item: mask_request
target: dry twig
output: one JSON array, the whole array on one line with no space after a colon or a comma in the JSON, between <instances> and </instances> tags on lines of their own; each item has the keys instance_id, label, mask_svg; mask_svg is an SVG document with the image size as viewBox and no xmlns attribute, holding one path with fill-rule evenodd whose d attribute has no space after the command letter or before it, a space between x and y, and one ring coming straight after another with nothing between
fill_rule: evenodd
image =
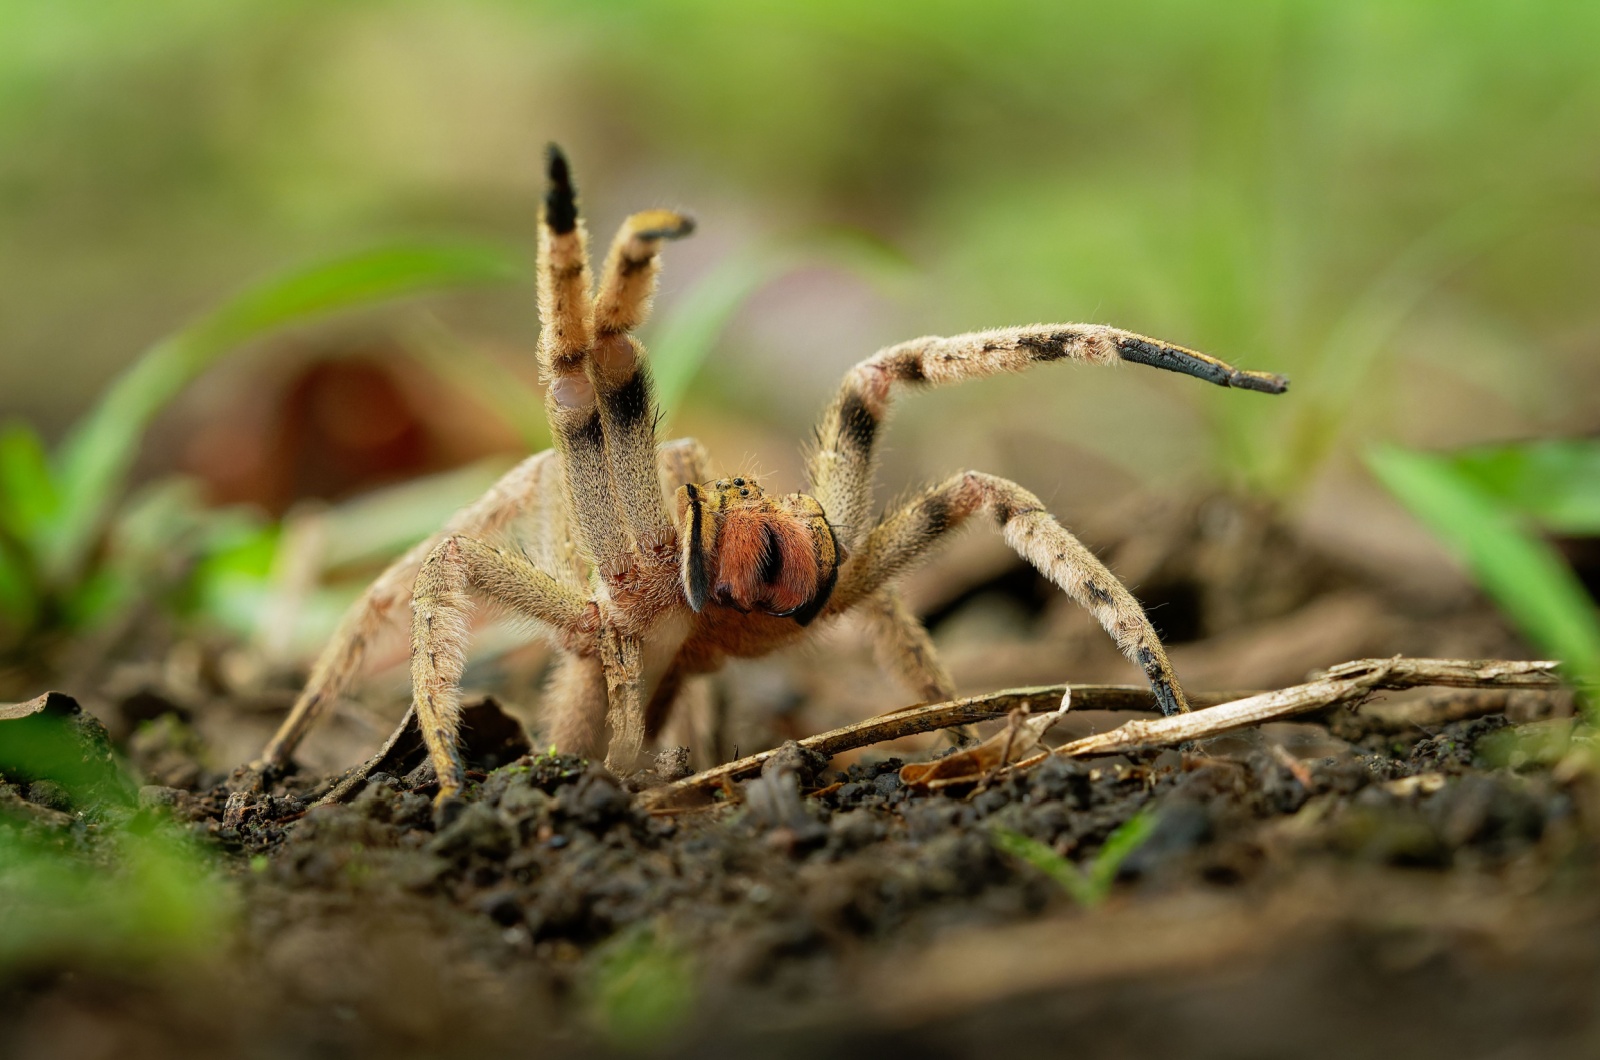
<instances>
[{"instance_id":1,"label":"dry twig","mask_svg":"<svg viewBox=\"0 0 1600 1060\"><path fill-rule=\"evenodd\" d=\"M1355 703L1375 691L1425 687L1554 689L1561 686L1554 674L1557 663L1549 661L1459 660L1394 657L1351 661L1325 671L1306 684L1240 698L1237 693L1191 695L1192 712L1157 719L1131 721L1109 731L1081 738L1013 764L1011 770L1027 769L1053 754L1067 756L1109 754L1200 739L1341 704ZM1070 690L1074 710L1151 710L1154 706L1146 690L1130 686L1054 686L1018 689L898 711L801 740L801 746L831 756L849 750L913 734L1004 717L1013 709L1056 703ZM710 769L646 793L642 798L649 809L667 808L697 794L706 795L736 779L755 773L775 751L767 751Z\"/></svg>"},{"instance_id":2,"label":"dry twig","mask_svg":"<svg viewBox=\"0 0 1600 1060\"><path fill-rule=\"evenodd\" d=\"M1331 706L1358 702L1375 691L1434 686L1465 688L1497 687L1556 688L1559 683L1553 672L1558 664L1552 661L1478 661L1394 657L1390 659L1357 660L1328 669L1308 683L1170 717L1130 722L1109 731L1075 740L1017 763L1013 768L1023 770L1053 754L1068 757L1116 753L1213 737L1240 728L1275 721Z\"/></svg>"}]
</instances>

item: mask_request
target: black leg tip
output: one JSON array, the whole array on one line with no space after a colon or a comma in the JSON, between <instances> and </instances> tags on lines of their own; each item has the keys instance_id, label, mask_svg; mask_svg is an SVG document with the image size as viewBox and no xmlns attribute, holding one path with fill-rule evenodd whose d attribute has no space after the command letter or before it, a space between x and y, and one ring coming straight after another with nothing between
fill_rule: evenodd
<instances>
[{"instance_id":1,"label":"black leg tip","mask_svg":"<svg viewBox=\"0 0 1600 1060\"><path fill-rule=\"evenodd\" d=\"M1117 350L1123 360L1188 375L1220 386L1278 395L1288 390L1288 380L1282 376L1270 373L1240 370L1180 348L1164 346L1135 336L1128 336L1117 340Z\"/></svg>"},{"instance_id":2,"label":"black leg tip","mask_svg":"<svg viewBox=\"0 0 1600 1060\"><path fill-rule=\"evenodd\" d=\"M1271 394L1283 394L1289 389L1289 380L1280 375L1258 372L1240 372L1235 373L1228 381L1229 387Z\"/></svg>"},{"instance_id":3,"label":"black leg tip","mask_svg":"<svg viewBox=\"0 0 1600 1060\"><path fill-rule=\"evenodd\" d=\"M560 146L552 142L547 145L546 154L547 176L552 186L570 189L570 170L568 161Z\"/></svg>"},{"instance_id":4,"label":"black leg tip","mask_svg":"<svg viewBox=\"0 0 1600 1060\"><path fill-rule=\"evenodd\" d=\"M637 233L639 238L650 240L674 240L684 238L692 234L696 228L696 222L692 217L685 215L679 215L677 223L671 226L645 230Z\"/></svg>"},{"instance_id":5,"label":"black leg tip","mask_svg":"<svg viewBox=\"0 0 1600 1060\"><path fill-rule=\"evenodd\" d=\"M570 233L576 227L577 213L574 188L572 184L569 165L566 157L558 145L552 143L547 146L547 173L549 185L545 200L547 225L556 234Z\"/></svg>"}]
</instances>

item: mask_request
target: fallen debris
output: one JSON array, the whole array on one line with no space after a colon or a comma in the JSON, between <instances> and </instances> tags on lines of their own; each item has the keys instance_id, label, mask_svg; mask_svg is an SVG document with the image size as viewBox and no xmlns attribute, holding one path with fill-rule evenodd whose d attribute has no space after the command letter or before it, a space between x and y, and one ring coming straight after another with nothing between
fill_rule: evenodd
<instances>
[{"instance_id":1,"label":"fallen debris","mask_svg":"<svg viewBox=\"0 0 1600 1060\"><path fill-rule=\"evenodd\" d=\"M1191 694L1190 703L1198 709L1168 717L1131 721L1109 731L1088 736L1009 764L1001 761L1001 745L988 743L950 757L974 756L954 769L957 782L976 782L987 772L976 764L991 759L1007 772L1028 769L1054 755L1067 757L1106 754L1184 743L1339 705L1357 703L1377 691L1424 687L1479 688L1560 691L1554 661L1464 660L1395 657L1355 660L1326 670L1307 683L1280 690L1242 696L1237 693ZM1067 696L1077 710L1154 710L1148 691L1134 686L1055 685L1010 690L937 704L907 708L801 740L798 746L829 756L914 734L1007 717L1013 710L1031 713L1036 706L1055 705ZM705 799L729 782L756 773L776 751L764 751L648 791L642 798L645 808L657 813ZM936 771L911 775L929 787L944 786L953 779Z\"/></svg>"}]
</instances>

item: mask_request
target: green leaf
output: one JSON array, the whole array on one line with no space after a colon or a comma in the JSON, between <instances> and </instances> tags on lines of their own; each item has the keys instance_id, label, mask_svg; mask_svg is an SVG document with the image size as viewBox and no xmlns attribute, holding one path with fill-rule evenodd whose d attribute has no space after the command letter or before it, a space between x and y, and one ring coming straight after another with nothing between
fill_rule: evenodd
<instances>
[{"instance_id":1,"label":"green leaf","mask_svg":"<svg viewBox=\"0 0 1600 1060\"><path fill-rule=\"evenodd\" d=\"M217 309L146 351L115 383L67 439L58 461L62 508L47 543L47 570L57 579L76 572L99 530L113 496L119 491L137 453L140 437L151 419L194 378L226 352L282 326L305 323L334 312L429 289L512 280L526 273L519 259L498 248L478 245L407 245L370 250L316 263L251 287Z\"/></svg>"},{"instance_id":2,"label":"green leaf","mask_svg":"<svg viewBox=\"0 0 1600 1060\"><path fill-rule=\"evenodd\" d=\"M1468 568L1480 585L1539 650L1562 662L1570 680L1584 689L1600 688L1600 615L1572 572L1551 546L1525 528L1508 508L1447 457L1424 454L1389 446L1370 451L1366 461L1376 475Z\"/></svg>"},{"instance_id":3,"label":"green leaf","mask_svg":"<svg viewBox=\"0 0 1600 1060\"><path fill-rule=\"evenodd\" d=\"M1108 893L1123 863L1137 849L1144 844L1153 832L1156 824L1156 817L1153 812L1141 810L1113 831L1096 856L1088 871L1088 878L1102 895Z\"/></svg>"},{"instance_id":4,"label":"green leaf","mask_svg":"<svg viewBox=\"0 0 1600 1060\"><path fill-rule=\"evenodd\" d=\"M21 555L4 539L0 537L0 633L13 633L31 626L37 614L38 600Z\"/></svg>"},{"instance_id":5,"label":"green leaf","mask_svg":"<svg viewBox=\"0 0 1600 1060\"><path fill-rule=\"evenodd\" d=\"M1481 489L1506 506L1533 519L1544 528L1555 533L1582 535L1600 534L1600 439L1550 439L1468 450L1449 458L1456 469Z\"/></svg>"},{"instance_id":6,"label":"green leaf","mask_svg":"<svg viewBox=\"0 0 1600 1060\"><path fill-rule=\"evenodd\" d=\"M99 968L123 964L132 972L156 957L195 957L213 954L227 935L234 908L234 892L215 877L200 849L173 828L161 827L143 835L119 830L97 846L97 858L83 857L17 829L0 829L0 950L0 972L10 973L19 966L77 958Z\"/></svg>"},{"instance_id":7,"label":"green leaf","mask_svg":"<svg viewBox=\"0 0 1600 1060\"><path fill-rule=\"evenodd\" d=\"M22 423L10 423L0 429L0 528L31 548L36 547L40 530L57 509L58 497L43 442L30 427Z\"/></svg>"}]
</instances>

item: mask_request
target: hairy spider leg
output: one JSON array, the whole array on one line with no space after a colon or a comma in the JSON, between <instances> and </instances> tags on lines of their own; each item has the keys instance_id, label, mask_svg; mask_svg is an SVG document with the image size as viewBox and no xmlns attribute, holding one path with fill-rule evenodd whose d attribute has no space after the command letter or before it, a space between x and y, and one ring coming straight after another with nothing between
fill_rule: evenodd
<instances>
[{"instance_id":1,"label":"hairy spider leg","mask_svg":"<svg viewBox=\"0 0 1600 1060\"><path fill-rule=\"evenodd\" d=\"M468 617L473 593L537 621L554 634L563 653L547 686L546 712L552 743L563 749L591 755L607 752L606 728L611 732L609 760L619 768L631 768L643 740L642 637L619 630L613 609L602 609L573 587L577 566L563 558L570 555L568 526L557 511L542 522L526 553L458 535L447 538L431 552L418 574L413 591L412 700L440 782L440 801L453 797L465 777L457 740L460 709L459 683L466 659ZM663 445L652 461L658 498L681 486L680 476L704 474L705 450L692 438ZM534 563L530 554L562 573L554 576Z\"/></svg>"},{"instance_id":2,"label":"hairy spider leg","mask_svg":"<svg viewBox=\"0 0 1600 1060\"><path fill-rule=\"evenodd\" d=\"M546 384L545 406L555 445L562 457L563 489L579 549L590 563L601 572L625 569L631 565L632 544L619 512L616 487L612 477L589 362L594 343L593 312L586 232L579 216L575 192L566 159L554 144L548 150L548 187L541 213L537 271L538 300L541 325L538 353L540 372Z\"/></svg>"},{"instance_id":3,"label":"hairy spider leg","mask_svg":"<svg viewBox=\"0 0 1600 1060\"><path fill-rule=\"evenodd\" d=\"M571 648L591 642L602 623L596 606L556 578L535 566L520 551L453 534L440 543L423 563L412 590L413 642L411 661L413 703L424 739L438 776L440 802L455 796L465 783L465 768L457 745L460 711L460 679L465 666L473 593L546 626Z\"/></svg>"},{"instance_id":4,"label":"hairy spider leg","mask_svg":"<svg viewBox=\"0 0 1600 1060\"><path fill-rule=\"evenodd\" d=\"M525 459L499 479L480 499L458 512L440 532L419 543L389 565L348 609L316 661L310 676L287 717L262 752L255 766L286 766L311 728L358 677L371 647L411 597L412 586L425 558L447 537L458 534L480 538L495 537L505 533L513 522L526 529L532 541L550 543L536 560L548 570L563 575L571 587L582 590L581 575L573 569L574 558L558 544L566 540L565 519L557 481L556 454L548 450Z\"/></svg>"},{"instance_id":5,"label":"hairy spider leg","mask_svg":"<svg viewBox=\"0 0 1600 1060\"><path fill-rule=\"evenodd\" d=\"M1157 635L1139 603L1094 554L1051 516L1036 496L1011 481L969 470L931 489L887 517L870 534L843 571L829 611L849 609L873 591L923 559L935 542L979 511L987 512L1001 529L1007 544L1096 618L1126 656L1143 670L1164 714L1181 713L1189 708Z\"/></svg>"},{"instance_id":6,"label":"hairy spider leg","mask_svg":"<svg viewBox=\"0 0 1600 1060\"><path fill-rule=\"evenodd\" d=\"M423 562L447 538L457 535L490 542L515 535L530 563L580 596L588 592L585 566L575 548L560 484L559 455L551 449L527 458L505 474L482 497L453 516L442 530L414 547L388 566L347 610L318 659L296 703L254 765L286 766L310 730L359 676L371 647L411 600L413 587ZM605 683L596 653L564 652L554 669L546 696L549 736L558 747L594 755L604 753ZM671 496L683 483L706 479L708 458L703 447L693 438L664 443L656 459L663 496Z\"/></svg>"},{"instance_id":7,"label":"hairy spider leg","mask_svg":"<svg viewBox=\"0 0 1600 1060\"><path fill-rule=\"evenodd\" d=\"M590 302L586 239L568 166L558 147L550 146L549 178L540 237L540 309L546 327L541 336L541 367L549 381L546 404L557 447L564 455L565 485L579 543L606 584L618 630L641 636L663 610L679 602L672 576L676 540L668 508L659 491L654 430L656 413L642 348L626 329L643 322L655 284L661 242L688 234L694 226L688 218L663 210L631 216L623 225L608 256L597 302Z\"/></svg>"},{"instance_id":8,"label":"hairy spider leg","mask_svg":"<svg viewBox=\"0 0 1600 1060\"><path fill-rule=\"evenodd\" d=\"M564 751L597 758L607 753L608 675L600 653L587 656L568 654L556 664L547 687L545 698L548 733L553 744ZM655 459L658 489L662 499L673 496L682 485L709 479L709 456L697 439L677 439L660 446ZM631 703L638 721L629 722L622 714L613 719L622 730L642 725L644 738L656 737L683 686L684 675L676 659L660 681L648 705L641 711L637 703L638 693L630 692L625 683L619 690L625 711ZM612 659L612 665L626 664L619 646ZM660 721L653 723L650 712L655 711ZM619 745L619 756L630 751ZM632 735L624 735L624 743L632 742Z\"/></svg>"},{"instance_id":9,"label":"hairy spider leg","mask_svg":"<svg viewBox=\"0 0 1600 1060\"><path fill-rule=\"evenodd\" d=\"M1069 359L1110 366L1125 361L1147 364L1195 376L1218 385L1276 393L1288 389L1282 376L1239 370L1205 354L1107 326L1079 324L1051 324L990 330L948 337L922 337L882 349L850 371L819 425L807 463L810 493L821 502L842 545L848 552L860 544L870 528L876 439L896 384L936 385L1024 370L1039 363Z\"/></svg>"},{"instance_id":10,"label":"hairy spider leg","mask_svg":"<svg viewBox=\"0 0 1600 1060\"><path fill-rule=\"evenodd\" d=\"M657 414L643 348L629 333L646 319L659 271L659 252L665 240L680 238L693 232L693 221L686 217L663 209L636 214L623 221L602 269L595 310L596 336L590 367L609 462L623 520L633 538L639 559L648 570L639 572L646 585L627 585L622 572L601 571L615 580L611 590L617 603L647 622L652 609L676 602L676 593L661 591L676 569L675 537L670 505L663 500L657 471L655 429ZM647 597L636 602L627 597L644 591Z\"/></svg>"},{"instance_id":11,"label":"hairy spider leg","mask_svg":"<svg viewBox=\"0 0 1600 1060\"><path fill-rule=\"evenodd\" d=\"M660 271L659 254L664 241L682 238L693 233L695 225L693 219L681 213L659 209L634 213L623 222L612 243L603 267L595 308L595 330L600 335L629 333L642 326L648 315Z\"/></svg>"},{"instance_id":12,"label":"hairy spider leg","mask_svg":"<svg viewBox=\"0 0 1600 1060\"><path fill-rule=\"evenodd\" d=\"M707 482L712 478L709 454L697 440L690 438L667 443L661 446L659 460L661 492L664 499L674 498L679 489L687 485ZM645 738L650 741L656 739L670 718L690 674L681 655L677 655L662 675L646 705L643 719ZM668 507L676 524L680 517L676 503L669 503ZM676 529L681 536L687 529L679 524Z\"/></svg>"},{"instance_id":13,"label":"hairy spider leg","mask_svg":"<svg viewBox=\"0 0 1600 1060\"><path fill-rule=\"evenodd\" d=\"M599 649L608 690L612 766L630 767L643 741L642 639L665 612L681 603L675 567L676 538L656 473L654 429L656 414L642 348L620 325L636 324L643 320L654 285L656 253L662 240L688 234L693 225L685 218L660 212L626 222L606 266L597 333L595 304L591 301L586 238L567 161L553 144L548 154L548 184L540 236L541 368L548 382L546 406L558 450L563 454L564 489L580 548L598 572L605 587Z\"/></svg>"},{"instance_id":14,"label":"hairy spider leg","mask_svg":"<svg viewBox=\"0 0 1600 1060\"><path fill-rule=\"evenodd\" d=\"M880 666L894 674L924 702L943 702L955 698L955 684L938 656L926 627L907 606L894 587L883 587L859 602L855 609L865 621Z\"/></svg>"}]
</instances>

